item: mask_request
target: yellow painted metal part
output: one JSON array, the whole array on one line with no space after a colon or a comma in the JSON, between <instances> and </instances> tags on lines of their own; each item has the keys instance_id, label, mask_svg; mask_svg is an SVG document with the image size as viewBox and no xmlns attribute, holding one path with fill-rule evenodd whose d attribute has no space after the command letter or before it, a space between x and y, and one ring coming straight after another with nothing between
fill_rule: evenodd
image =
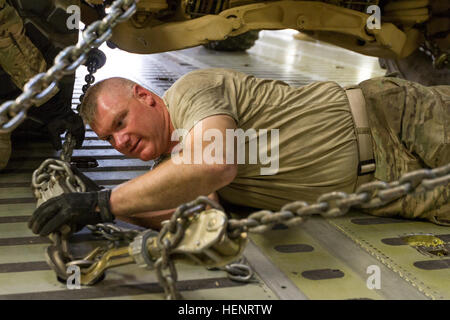
<instances>
[{"instance_id":1,"label":"yellow painted metal part","mask_svg":"<svg viewBox=\"0 0 450 320\"><path fill-rule=\"evenodd\" d=\"M228 9L217 15L208 15L190 20L173 22L154 21L146 27L136 28L132 21L126 22L116 26L111 40L121 49L135 53L152 53L170 51L200 45L212 40L222 40L230 36L235 36L251 30L270 29L294 29L307 32L316 38L358 52L369 55L387 57L402 57L409 54L417 48L417 43L408 40L406 34L391 23L382 23L380 30L366 30L366 23L369 15L356 11L320 2L304 1L277 1L244 5ZM411 48L405 49L406 43Z\"/></svg>"},{"instance_id":2,"label":"yellow painted metal part","mask_svg":"<svg viewBox=\"0 0 450 320\"><path fill-rule=\"evenodd\" d=\"M87 285L91 284L97 280L98 278L102 276L106 269L123 265L134 263L134 259L128 255L128 247L120 247L122 248L113 249L109 250L102 256L100 260L90 267L85 270L82 269L80 283L83 285ZM99 253L99 249L97 246L88 256L83 259L85 260L92 260Z\"/></svg>"},{"instance_id":3,"label":"yellow painted metal part","mask_svg":"<svg viewBox=\"0 0 450 320\"><path fill-rule=\"evenodd\" d=\"M417 0L409 1L402 0L404 1L392 1L386 4L383 11L383 15L382 20L389 22L395 22L400 23L405 26L412 25L418 23L422 23L428 20L430 17L429 9L428 8L429 4L429 0Z\"/></svg>"},{"instance_id":4,"label":"yellow painted metal part","mask_svg":"<svg viewBox=\"0 0 450 320\"><path fill-rule=\"evenodd\" d=\"M87 3L95 5L99 5L103 4L103 0L85 0Z\"/></svg>"},{"instance_id":5,"label":"yellow painted metal part","mask_svg":"<svg viewBox=\"0 0 450 320\"><path fill-rule=\"evenodd\" d=\"M409 9L423 8L429 5L429 0L401 0L397 1L392 1L387 3L384 7L384 11L387 12L392 12L404 10Z\"/></svg>"},{"instance_id":6,"label":"yellow painted metal part","mask_svg":"<svg viewBox=\"0 0 450 320\"><path fill-rule=\"evenodd\" d=\"M209 15L192 20L166 23L139 29L135 28L131 22L127 22L120 24L114 28L113 34L111 41L121 49L129 52L142 54L149 53L163 52L196 46L211 40L221 40L227 37L231 32L233 28L232 22L220 16Z\"/></svg>"},{"instance_id":7,"label":"yellow painted metal part","mask_svg":"<svg viewBox=\"0 0 450 320\"><path fill-rule=\"evenodd\" d=\"M281 29L288 28L302 30L335 31L358 37L368 41L375 39L365 31L365 27L368 15L360 12L339 7L320 2L300 1L281 1L270 3L261 3L232 8L221 12L220 15L228 18L235 16L240 22L243 27L239 30L235 31L230 35L236 35L242 32L255 29Z\"/></svg>"},{"instance_id":8,"label":"yellow painted metal part","mask_svg":"<svg viewBox=\"0 0 450 320\"><path fill-rule=\"evenodd\" d=\"M404 237L403 236L403 240L409 244L411 246L419 246L435 248L441 246L445 244L445 242L438 238L432 235L408 235Z\"/></svg>"},{"instance_id":9,"label":"yellow painted metal part","mask_svg":"<svg viewBox=\"0 0 450 320\"><path fill-rule=\"evenodd\" d=\"M137 4L137 8L138 12L142 10L142 11L153 12L159 12L160 10L167 9L168 5L166 0L140 0Z\"/></svg>"},{"instance_id":10,"label":"yellow painted metal part","mask_svg":"<svg viewBox=\"0 0 450 320\"><path fill-rule=\"evenodd\" d=\"M400 58L405 57L413 52L418 47L418 43L414 41L409 41L406 34L394 25L389 23L383 23L381 29L374 31L375 40L371 41L361 42L358 38L350 36L334 31L307 32L308 35L318 40L336 45L365 55L388 58ZM407 48L404 47L408 44Z\"/></svg>"},{"instance_id":11,"label":"yellow painted metal part","mask_svg":"<svg viewBox=\"0 0 450 320\"><path fill-rule=\"evenodd\" d=\"M177 262L194 263L207 267L214 267L223 266L237 260L242 254L248 241L247 234L243 233L240 237L232 240L226 235L227 218L224 212L214 209L210 209L202 212L198 215L194 216L189 219L189 225L185 232L184 236L180 242L171 252L171 259ZM81 284L88 285L95 283L104 273L108 269L119 266L134 263L134 260L132 245L105 250L101 247L97 247L81 260L86 261L96 261L87 268L81 268ZM147 240L147 248L150 258L154 261L161 256L161 251L157 243L155 236ZM171 239L174 235L168 232L164 238Z\"/></svg>"}]
</instances>

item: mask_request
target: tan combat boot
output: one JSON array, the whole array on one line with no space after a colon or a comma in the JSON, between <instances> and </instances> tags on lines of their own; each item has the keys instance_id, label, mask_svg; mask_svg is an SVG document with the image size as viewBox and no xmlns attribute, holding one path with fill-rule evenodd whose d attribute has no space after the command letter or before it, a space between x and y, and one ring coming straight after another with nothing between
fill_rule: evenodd
<instances>
[{"instance_id":1,"label":"tan combat boot","mask_svg":"<svg viewBox=\"0 0 450 320\"><path fill-rule=\"evenodd\" d=\"M7 165L11 155L11 134L9 133L5 133L7 134L0 133L0 170L4 169Z\"/></svg>"}]
</instances>

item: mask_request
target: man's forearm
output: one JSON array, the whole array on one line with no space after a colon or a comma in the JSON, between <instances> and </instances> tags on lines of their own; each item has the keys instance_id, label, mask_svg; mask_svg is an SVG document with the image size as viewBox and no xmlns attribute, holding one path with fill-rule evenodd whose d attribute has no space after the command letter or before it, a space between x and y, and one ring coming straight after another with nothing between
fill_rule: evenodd
<instances>
[{"instance_id":1,"label":"man's forearm","mask_svg":"<svg viewBox=\"0 0 450 320\"><path fill-rule=\"evenodd\" d=\"M175 208L181 204L192 200L201 195L207 195L228 184L234 179L236 172L236 168L232 165L214 165L176 164L170 160L161 164L156 169L116 187L112 192L110 200L111 211L119 219L123 216L128 216L137 213Z\"/></svg>"},{"instance_id":2,"label":"man's forearm","mask_svg":"<svg viewBox=\"0 0 450 320\"><path fill-rule=\"evenodd\" d=\"M170 219L173 213L175 212L176 208L171 209L163 210L158 211L146 212L128 215L129 216L119 216L119 219L123 221L144 227L159 230L162 226L162 222ZM210 199L218 202L220 200L215 192L208 196Z\"/></svg>"},{"instance_id":3,"label":"man's forearm","mask_svg":"<svg viewBox=\"0 0 450 320\"><path fill-rule=\"evenodd\" d=\"M176 209L169 209L167 210L156 211L134 214L127 216L119 216L118 218L123 221L136 225L143 227L158 230L162 228L161 223L166 220L169 220Z\"/></svg>"}]
</instances>

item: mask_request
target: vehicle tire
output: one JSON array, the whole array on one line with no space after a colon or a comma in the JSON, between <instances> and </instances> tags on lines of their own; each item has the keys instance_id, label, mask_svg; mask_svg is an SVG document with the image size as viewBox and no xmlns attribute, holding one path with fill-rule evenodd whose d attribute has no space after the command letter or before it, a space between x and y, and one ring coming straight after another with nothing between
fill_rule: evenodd
<instances>
[{"instance_id":1,"label":"vehicle tire","mask_svg":"<svg viewBox=\"0 0 450 320\"><path fill-rule=\"evenodd\" d=\"M230 37L224 40L216 41L211 41L203 46L209 49L219 51L245 51L251 48L259 37L259 30L252 30L247 32L246 32L237 36Z\"/></svg>"},{"instance_id":2,"label":"vehicle tire","mask_svg":"<svg viewBox=\"0 0 450 320\"><path fill-rule=\"evenodd\" d=\"M379 59L380 68L386 69L386 74L396 73L397 77L416 82L426 86L445 85L450 85L450 69L446 68L439 70L434 68L432 65L431 59L424 53L417 49L414 53L406 58L398 60L392 59Z\"/></svg>"}]
</instances>

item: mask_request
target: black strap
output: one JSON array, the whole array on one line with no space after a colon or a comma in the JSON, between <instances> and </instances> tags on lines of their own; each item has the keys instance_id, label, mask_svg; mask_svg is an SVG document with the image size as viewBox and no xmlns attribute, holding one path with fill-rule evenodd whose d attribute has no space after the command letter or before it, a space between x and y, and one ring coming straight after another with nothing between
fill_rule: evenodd
<instances>
[{"instance_id":1,"label":"black strap","mask_svg":"<svg viewBox=\"0 0 450 320\"><path fill-rule=\"evenodd\" d=\"M111 212L110 205L110 201L109 203L111 193L111 189L106 189L97 192L98 196L98 204L100 211L100 215L103 222L110 222L114 221L114 216Z\"/></svg>"}]
</instances>

